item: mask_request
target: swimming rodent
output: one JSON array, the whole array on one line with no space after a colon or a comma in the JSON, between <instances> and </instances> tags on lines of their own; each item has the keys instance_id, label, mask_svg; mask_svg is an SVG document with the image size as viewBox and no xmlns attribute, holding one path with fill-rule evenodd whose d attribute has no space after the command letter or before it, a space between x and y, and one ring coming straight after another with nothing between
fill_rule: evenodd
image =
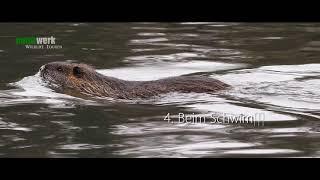
<instances>
[{"instance_id":1,"label":"swimming rodent","mask_svg":"<svg viewBox=\"0 0 320 180\"><path fill-rule=\"evenodd\" d=\"M230 86L218 80L211 78L199 76L184 76L172 77L150 81L127 81L112 77L105 76L95 71L95 69L88 65L80 63L56 62L52 62L42 66L40 69L40 75L45 82L51 87L61 90L70 92L83 94L91 96L105 97L123 99L146 98L170 92L180 92L187 93L191 92L200 93L212 93L229 88Z\"/></svg>"}]
</instances>

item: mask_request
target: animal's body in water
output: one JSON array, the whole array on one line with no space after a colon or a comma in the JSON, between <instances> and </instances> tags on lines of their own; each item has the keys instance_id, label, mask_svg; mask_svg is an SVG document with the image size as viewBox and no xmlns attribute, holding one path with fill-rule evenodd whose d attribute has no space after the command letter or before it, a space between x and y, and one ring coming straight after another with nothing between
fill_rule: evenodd
<instances>
[{"instance_id":1,"label":"animal's body in water","mask_svg":"<svg viewBox=\"0 0 320 180\"><path fill-rule=\"evenodd\" d=\"M224 90L230 87L230 86L218 80L212 78L197 76L186 76L172 77L150 81L127 81L112 77L105 76L95 71L95 69L89 65L78 63L57 62L53 62L43 65L40 69L40 75L44 81L48 83L50 87L54 87L60 90L70 92L83 94L91 96L105 97L123 99L147 98L165 93L174 92L180 92L187 93L191 92L200 93L214 93L220 90Z\"/></svg>"}]
</instances>

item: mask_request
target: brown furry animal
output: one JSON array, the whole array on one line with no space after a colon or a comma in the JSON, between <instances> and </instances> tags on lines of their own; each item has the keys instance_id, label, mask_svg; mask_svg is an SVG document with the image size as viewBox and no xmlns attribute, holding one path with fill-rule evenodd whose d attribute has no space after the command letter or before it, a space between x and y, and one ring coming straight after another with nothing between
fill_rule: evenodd
<instances>
[{"instance_id":1,"label":"brown furry animal","mask_svg":"<svg viewBox=\"0 0 320 180\"><path fill-rule=\"evenodd\" d=\"M43 65L40 69L40 75L46 83L47 82L53 88L61 90L68 90L77 93L85 94L91 96L106 97L124 99L145 98L158 95L164 93L175 92L173 91L188 93L188 92L205 93L213 93L217 91L226 89L230 86L218 80L206 77L190 76L185 76L173 77L151 81L128 81L106 76L96 72L94 68L88 65L84 64L61 62L54 62Z\"/></svg>"}]
</instances>

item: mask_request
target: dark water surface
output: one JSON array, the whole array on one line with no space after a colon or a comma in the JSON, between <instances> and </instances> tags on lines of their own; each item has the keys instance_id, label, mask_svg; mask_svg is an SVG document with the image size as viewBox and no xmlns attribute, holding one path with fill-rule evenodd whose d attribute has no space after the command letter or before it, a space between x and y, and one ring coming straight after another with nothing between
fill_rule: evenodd
<instances>
[{"instance_id":1,"label":"dark water surface","mask_svg":"<svg viewBox=\"0 0 320 180\"><path fill-rule=\"evenodd\" d=\"M320 24L310 23L147 23L114 23L96 24L92 23L22 24L0 24L0 157L316 157L320 155ZM233 86L232 90L211 95L207 94L195 94L171 93L144 100L125 101L109 100L96 101L77 98L54 92L43 85L37 73L41 65L53 61L66 61L68 60L87 63L96 67L100 73L128 80L150 80L179 75L201 75L219 79ZM263 114L264 119L260 124L240 123L177 123L178 113L193 114L203 117L225 112L230 116ZM27 49L22 45L16 45L15 37L31 37L56 36L56 44L62 45L62 49ZM163 120L169 112L174 123Z\"/></svg>"}]
</instances>

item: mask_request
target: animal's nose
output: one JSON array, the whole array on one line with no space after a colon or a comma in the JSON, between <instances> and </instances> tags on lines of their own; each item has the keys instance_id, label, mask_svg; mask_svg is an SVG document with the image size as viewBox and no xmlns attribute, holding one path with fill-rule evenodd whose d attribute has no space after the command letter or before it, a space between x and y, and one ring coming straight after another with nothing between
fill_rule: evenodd
<instances>
[{"instance_id":1,"label":"animal's nose","mask_svg":"<svg viewBox=\"0 0 320 180\"><path fill-rule=\"evenodd\" d=\"M40 67L40 71L42 71L47 67L44 65Z\"/></svg>"}]
</instances>

